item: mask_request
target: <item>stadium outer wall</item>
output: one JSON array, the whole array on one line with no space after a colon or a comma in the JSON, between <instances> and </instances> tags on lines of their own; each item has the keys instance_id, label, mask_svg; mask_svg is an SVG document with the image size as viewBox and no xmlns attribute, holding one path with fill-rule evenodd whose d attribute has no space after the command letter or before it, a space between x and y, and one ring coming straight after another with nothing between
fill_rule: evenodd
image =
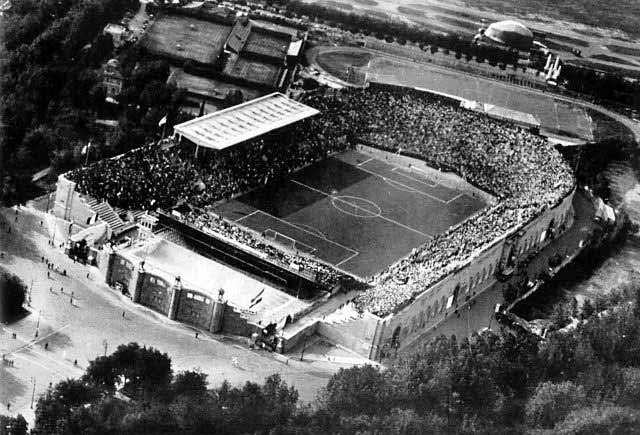
<instances>
[{"instance_id":1,"label":"stadium outer wall","mask_svg":"<svg viewBox=\"0 0 640 435\"><path fill-rule=\"evenodd\" d=\"M414 348L415 344L435 329L439 323L452 315L456 315L477 296L495 284L501 275L509 275L516 264L526 261L529 256L536 253L573 225L574 216L572 204L575 191L574 188L557 206L550 208L519 230L498 239L488 248L474 255L466 265L416 296L410 304L380 320L376 332L369 357L377 360L392 351L402 352Z\"/></svg>"},{"instance_id":2,"label":"stadium outer wall","mask_svg":"<svg viewBox=\"0 0 640 435\"><path fill-rule=\"evenodd\" d=\"M574 213L572 204L575 188L557 205L549 209L518 230L500 237L487 248L474 254L464 266L427 288L399 310L383 318L366 312L361 318L336 323L320 322L315 326L315 331L336 343L344 346L364 357L374 360L379 360L414 349L417 344L431 337L440 323L452 316L456 316L464 309L474 310L469 305L476 297L496 284L501 276L508 276L513 270L515 265L527 261L530 255L534 255L566 230L573 225ZM285 350L294 347L295 338L291 343L285 344Z\"/></svg>"}]
</instances>

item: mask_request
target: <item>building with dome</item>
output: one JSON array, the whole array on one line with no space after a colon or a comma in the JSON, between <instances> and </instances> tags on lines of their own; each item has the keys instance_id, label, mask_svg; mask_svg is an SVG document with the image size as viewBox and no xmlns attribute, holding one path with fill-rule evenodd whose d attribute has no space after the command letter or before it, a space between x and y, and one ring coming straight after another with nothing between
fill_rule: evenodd
<instances>
[{"instance_id":1,"label":"building with dome","mask_svg":"<svg viewBox=\"0 0 640 435\"><path fill-rule=\"evenodd\" d=\"M534 36L531 30L520 22L513 20L505 20L490 24L486 29L480 28L478 34L474 36L474 42L479 43L498 46L502 48L524 52L529 52L532 48L534 44Z\"/></svg>"}]
</instances>

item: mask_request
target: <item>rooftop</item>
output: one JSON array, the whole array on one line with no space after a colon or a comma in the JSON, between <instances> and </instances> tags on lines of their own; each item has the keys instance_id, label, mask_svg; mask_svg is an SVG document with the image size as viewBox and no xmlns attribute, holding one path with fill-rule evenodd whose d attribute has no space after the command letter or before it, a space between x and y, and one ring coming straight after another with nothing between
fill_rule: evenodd
<instances>
[{"instance_id":1,"label":"rooftop","mask_svg":"<svg viewBox=\"0 0 640 435\"><path fill-rule=\"evenodd\" d=\"M175 134L187 139L199 146L217 150L224 149L320 113L318 110L289 98L280 93L273 93L263 97L185 122L174 127Z\"/></svg>"}]
</instances>

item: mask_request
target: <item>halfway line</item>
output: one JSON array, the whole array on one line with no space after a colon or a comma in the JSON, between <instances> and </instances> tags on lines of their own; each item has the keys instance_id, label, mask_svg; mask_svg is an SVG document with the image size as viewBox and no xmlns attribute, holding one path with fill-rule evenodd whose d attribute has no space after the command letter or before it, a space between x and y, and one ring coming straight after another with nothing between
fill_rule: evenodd
<instances>
[{"instance_id":1,"label":"halfway line","mask_svg":"<svg viewBox=\"0 0 640 435\"><path fill-rule=\"evenodd\" d=\"M363 208L357 205L344 200L339 197L334 196L320 190L307 185L296 180L292 179L293 182L309 189L315 191L324 195L327 197L340 201L349 205L353 207L361 210L367 213L371 213L371 211ZM392 219L389 219L381 214L376 216L375 216L401 227L413 232L417 233L425 237L431 238L433 237L420 231L398 222Z\"/></svg>"}]
</instances>

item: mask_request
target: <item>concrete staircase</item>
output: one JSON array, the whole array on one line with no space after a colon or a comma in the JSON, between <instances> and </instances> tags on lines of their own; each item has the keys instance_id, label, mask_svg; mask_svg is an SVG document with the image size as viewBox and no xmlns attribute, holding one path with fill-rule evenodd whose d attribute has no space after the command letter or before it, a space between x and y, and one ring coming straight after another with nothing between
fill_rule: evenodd
<instances>
[{"instance_id":1,"label":"concrete staircase","mask_svg":"<svg viewBox=\"0 0 640 435\"><path fill-rule=\"evenodd\" d=\"M336 325L341 324L355 320L361 318L361 316L354 307L352 303L347 303L341 308L326 316L323 323Z\"/></svg>"},{"instance_id":2,"label":"concrete staircase","mask_svg":"<svg viewBox=\"0 0 640 435\"><path fill-rule=\"evenodd\" d=\"M87 197L86 202L92 210L96 212L99 218L103 221L107 223L112 230L113 233L117 233L124 229L126 225L124 221L122 220L114 210L107 202L100 202L94 198Z\"/></svg>"}]
</instances>

